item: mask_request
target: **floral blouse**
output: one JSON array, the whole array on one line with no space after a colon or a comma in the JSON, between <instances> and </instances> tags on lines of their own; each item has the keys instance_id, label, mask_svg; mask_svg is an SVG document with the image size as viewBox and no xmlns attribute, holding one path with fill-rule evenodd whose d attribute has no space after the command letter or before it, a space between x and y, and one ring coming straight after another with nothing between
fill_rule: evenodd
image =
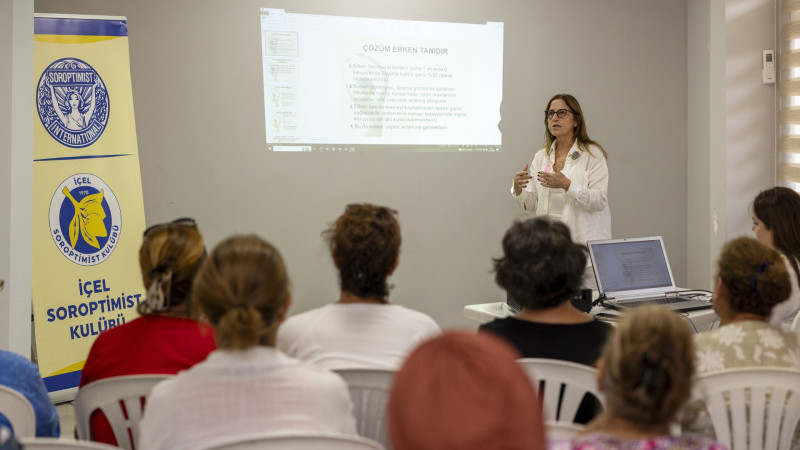
<instances>
[{"instance_id":1,"label":"floral blouse","mask_svg":"<svg viewBox=\"0 0 800 450\"><path fill-rule=\"evenodd\" d=\"M797 334L767 323L759 321L745 321L726 325L712 331L696 335L695 340L697 355L697 375L732 368L739 368L759 366L767 366L793 368L800 369L800 344Z\"/></svg>"},{"instance_id":2,"label":"floral blouse","mask_svg":"<svg viewBox=\"0 0 800 450\"><path fill-rule=\"evenodd\" d=\"M726 450L722 445L705 437L688 435L680 436L663 436L639 440L625 440L601 433L592 433L570 440L555 440L548 442L548 450L604 450L608 449L635 450Z\"/></svg>"},{"instance_id":3,"label":"floral blouse","mask_svg":"<svg viewBox=\"0 0 800 450\"><path fill-rule=\"evenodd\" d=\"M722 326L715 330L695 335L695 341L697 360L697 375L733 368L760 367L779 367L800 369L800 342L799 335L763 321L744 321ZM696 401L685 407L680 420L683 432L714 436L713 426L702 401ZM797 432L794 439L794 446L799 444Z\"/></svg>"}]
</instances>

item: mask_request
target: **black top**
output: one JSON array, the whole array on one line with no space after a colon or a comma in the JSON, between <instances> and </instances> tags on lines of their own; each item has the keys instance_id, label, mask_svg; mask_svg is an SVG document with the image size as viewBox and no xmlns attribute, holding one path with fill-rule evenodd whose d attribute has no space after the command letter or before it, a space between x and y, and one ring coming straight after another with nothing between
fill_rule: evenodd
<instances>
[{"instance_id":1,"label":"black top","mask_svg":"<svg viewBox=\"0 0 800 450\"><path fill-rule=\"evenodd\" d=\"M479 327L481 332L491 332L501 337L509 342L516 348L523 358L537 358L556 359L594 366L601 354L607 338L614 329L610 324L598 320L577 324L554 324L533 322L512 317L507 317L484 324Z\"/></svg>"},{"instance_id":2,"label":"black top","mask_svg":"<svg viewBox=\"0 0 800 450\"><path fill-rule=\"evenodd\" d=\"M562 360L586 365L594 366L601 354L606 341L614 329L610 324L596 320L578 324L553 324L532 322L511 317L506 317L481 325L479 331L494 333L512 344L524 358L541 358ZM588 394L582 401L574 419L575 423L586 424L603 411L598 400Z\"/></svg>"}]
</instances>

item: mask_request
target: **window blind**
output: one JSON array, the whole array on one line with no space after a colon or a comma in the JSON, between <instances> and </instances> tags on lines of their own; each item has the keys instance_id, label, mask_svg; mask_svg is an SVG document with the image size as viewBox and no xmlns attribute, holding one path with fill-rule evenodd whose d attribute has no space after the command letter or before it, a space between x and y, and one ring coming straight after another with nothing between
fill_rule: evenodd
<instances>
[{"instance_id":1,"label":"window blind","mask_svg":"<svg viewBox=\"0 0 800 450\"><path fill-rule=\"evenodd\" d=\"M779 75L778 79L779 97L779 144L778 167L778 184L800 190L800 0L781 0L779 23L779 58L778 63Z\"/></svg>"}]
</instances>

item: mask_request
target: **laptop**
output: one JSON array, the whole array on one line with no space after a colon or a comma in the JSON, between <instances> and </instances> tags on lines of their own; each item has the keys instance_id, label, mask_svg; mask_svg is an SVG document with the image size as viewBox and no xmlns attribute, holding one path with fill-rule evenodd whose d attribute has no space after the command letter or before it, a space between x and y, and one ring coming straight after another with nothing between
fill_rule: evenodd
<instances>
[{"instance_id":1,"label":"laptop","mask_svg":"<svg viewBox=\"0 0 800 450\"><path fill-rule=\"evenodd\" d=\"M622 309L646 305L659 304L669 309L680 311L686 311L711 308L711 302L687 296L680 296L674 281L661 236L650 237L588 241L587 244L600 296L605 295L605 302L615 308Z\"/></svg>"}]
</instances>

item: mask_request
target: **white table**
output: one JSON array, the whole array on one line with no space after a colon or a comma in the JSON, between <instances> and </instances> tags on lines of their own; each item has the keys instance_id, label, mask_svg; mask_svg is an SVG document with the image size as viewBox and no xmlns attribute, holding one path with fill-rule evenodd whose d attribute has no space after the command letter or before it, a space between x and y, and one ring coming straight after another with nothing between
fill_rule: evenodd
<instances>
[{"instance_id":1,"label":"white table","mask_svg":"<svg viewBox=\"0 0 800 450\"><path fill-rule=\"evenodd\" d=\"M492 302L465 306L462 313L464 317L482 324L498 318L503 318L513 315L514 313L505 302ZM692 324L693 330L697 333L710 330L719 326L719 319L712 308L704 309L680 313ZM613 324L621 312L600 306L596 306L591 310L590 314L601 320L609 322Z\"/></svg>"}]
</instances>

